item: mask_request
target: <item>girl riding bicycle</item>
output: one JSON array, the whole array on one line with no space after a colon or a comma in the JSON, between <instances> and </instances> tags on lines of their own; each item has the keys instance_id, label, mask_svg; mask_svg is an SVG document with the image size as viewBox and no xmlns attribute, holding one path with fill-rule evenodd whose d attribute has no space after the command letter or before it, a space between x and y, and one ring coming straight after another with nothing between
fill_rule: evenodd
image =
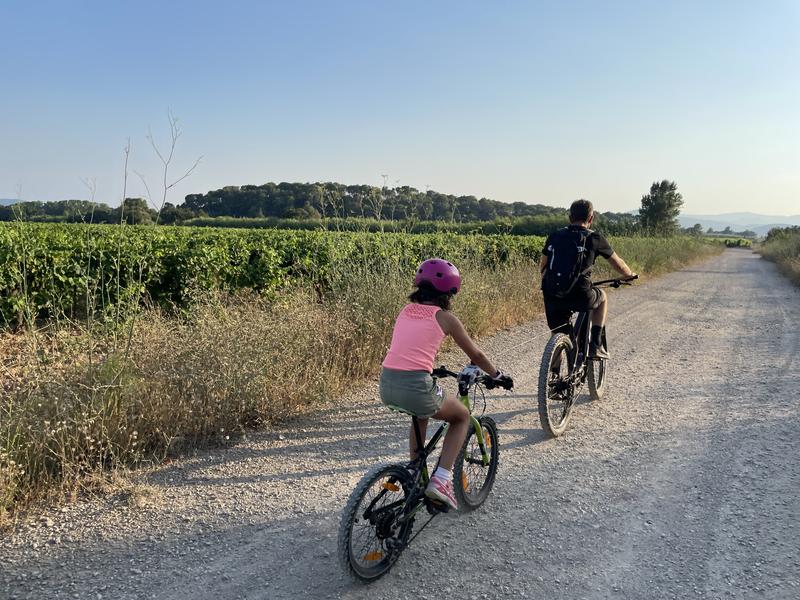
<instances>
[{"instance_id":1,"label":"girl riding bicycle","mask_svg":"<svg viewBox=\"0 0 800 600\"><path fill-rule=\"evenodd\" d=\"M457 506L452 483L452 468L469 427L469 411L455 396L446 394L431 375L435 357L446 336L450 335L471 361L497 381L511 388L512 380L497 369L471 339L459 319L450 312L451 299L461 288L461 275L452 263L434 257L423 262L417 270L414 283L416 289L409 297L410 302L400 312L395 322L391 345L382 365L380 381L380 395L382 402L391 408L401 410L418 417L421 438L424 442L429 418L443 420L449 423L438 465L426 489L426 495L443 502L456 510ZM409 438L411 460L415 459L417 451L416 438L412 426Z\"/></svg>"}]
</instances>

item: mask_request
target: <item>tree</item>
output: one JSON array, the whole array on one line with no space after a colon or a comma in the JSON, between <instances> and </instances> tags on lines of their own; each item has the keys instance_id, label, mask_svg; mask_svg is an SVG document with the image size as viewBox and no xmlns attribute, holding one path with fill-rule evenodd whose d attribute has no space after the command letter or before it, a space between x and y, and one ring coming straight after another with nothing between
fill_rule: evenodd
<instances>
[{"instance_id":1,"label":"tree","mask_svg":"<svg viewBox=\"0 0 800 600\"><path fill-rule=\"evenodd\" d=\"M673 234L679 230L679 225L677 220L683 201L682 196L677 190L677 183L666 180L659 182L654 182L651 186L649 194L643 196L641 200L641 207L639 211L640 222L643 229L648 232L663 235Z\"/></svg>"},{"instance_id":2,"label":"tree","mask_svg":"<svg viewBox=\"0 0 800 600\"><path fill-rule=\"evenodd\" d=\"M119 222L121 218L130 224L150 224L154 222L157 215L156 211L149 208L147 201L141 198L125 198L123 205L114 211L114 218L115 222ZM122 210L122 217L120 217L120 210Z\"/></svg>"}]
</instances>

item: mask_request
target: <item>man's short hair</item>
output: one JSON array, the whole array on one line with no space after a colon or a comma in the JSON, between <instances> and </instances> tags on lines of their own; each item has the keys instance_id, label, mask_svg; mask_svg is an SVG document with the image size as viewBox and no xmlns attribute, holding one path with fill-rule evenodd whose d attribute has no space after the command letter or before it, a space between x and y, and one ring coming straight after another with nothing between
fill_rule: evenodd
<instances>
[{"instance_id":1,"label":"man's short hair","mask_svg":"<svg viewBox=\"0 0 800 600\"><path fill-rule=\"evenodd\" d=\"M588 221L593 212L593 206L591 202L583 199L580 199L573 202L570 207L569 214L570 223L584 223Z\"/></svg>"}]
</instances>

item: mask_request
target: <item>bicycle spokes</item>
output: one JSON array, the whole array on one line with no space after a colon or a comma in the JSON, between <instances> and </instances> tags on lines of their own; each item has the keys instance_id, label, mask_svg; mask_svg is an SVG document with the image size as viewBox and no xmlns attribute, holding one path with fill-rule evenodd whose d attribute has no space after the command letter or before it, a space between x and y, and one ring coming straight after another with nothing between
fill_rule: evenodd
<instances>
[{"instance_id":1,"label":"bicycle spokes","mask_svg":"<svg viewBox=\"0 0 800 600\"><path fill-rule=\"evenodd\" d=\"M374 567L379 562L389 558L394 547L390 540L397 536L400 524L398 519L405 502L405 494L400 484L387 474L385 478L376 481L366 491L354 516L350 545L350 556L357 565L366 568Z\"/></svg>"}]
</instances>

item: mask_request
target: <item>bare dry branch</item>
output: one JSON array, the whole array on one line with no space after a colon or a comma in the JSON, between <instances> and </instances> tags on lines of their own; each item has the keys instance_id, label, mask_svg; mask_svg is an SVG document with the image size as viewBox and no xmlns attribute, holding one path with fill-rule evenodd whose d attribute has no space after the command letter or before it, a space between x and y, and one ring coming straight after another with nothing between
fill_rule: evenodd
<instances>
[{"instance_id":1,"label":"bare dry branch","mask_svg":"<svg viewBox=\"0 0 800 600\"><path fill-rule=\"evenodd\" d=\"M154 210L158 210L158 208L154 201L153 201L151 192L148 184L144 175L138 171L134 170L134 173L138 176L145 188L147 195L148 202L152 205ZM124 205L124 199L123 202Z\"/></svg>"},{"instance_id":2,"label":"bare dry branch","mask_svg":"<svg viewBox=\"0 0 800 600\"><path fill-rule=\"evenodd\" d=\"M187 178L195 170L202 160L203 156L197 158L194 164L187 170L185 174L176 180L171 183L166 189L170 189L178 183L183 180Z\"/></svg>"},{"instance_id":3,"label":"bare dry branch","mask_svg":"<svg viewBox=\"0 0 800 600\"><path fill-rule=\"evenodd\" d=\"M124 212L125 200L127 193L128 165L131 147L130 138L127 138L127 142L125 148L123 149L124 157L124 163L123 186L122 197L120 207L120 224L124 223Z\"/></svg>"}]
</instances>

